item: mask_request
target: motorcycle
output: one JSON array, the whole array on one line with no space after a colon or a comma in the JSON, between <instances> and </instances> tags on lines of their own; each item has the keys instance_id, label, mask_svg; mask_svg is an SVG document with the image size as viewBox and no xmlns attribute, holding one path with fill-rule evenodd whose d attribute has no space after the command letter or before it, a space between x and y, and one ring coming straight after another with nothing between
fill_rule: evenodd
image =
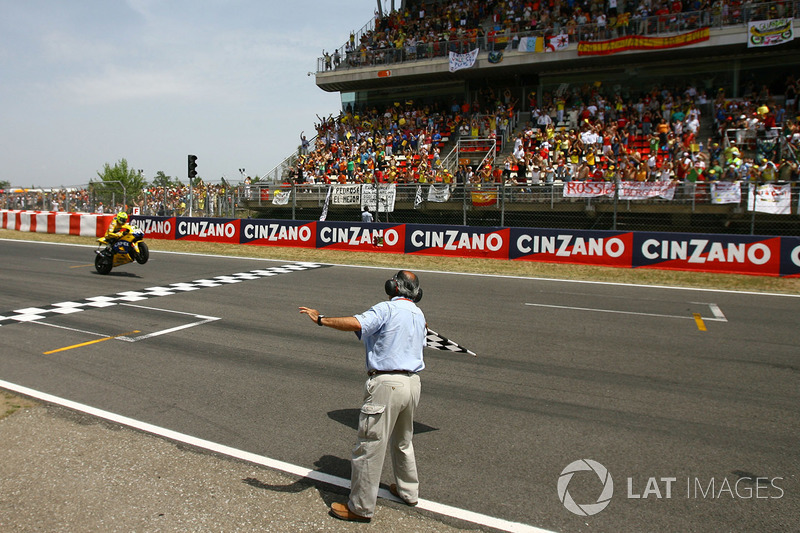
<instances>
[{"instance_id":1,"label":"motorcycle","mask_svg":"<svg viewBox=\"0 0 800 533\"><path fill-rule=\"evenodd\" d=\"M103 237L96 240L103 249L96 250L95 267L98 273L104 275L109 273L114 268L135 261L140 264L145 264L149 258L149 248L143 240L144 232L135 226L129 226L131 229L125 228L120 238Z\"/></svg>"}]
</instances>

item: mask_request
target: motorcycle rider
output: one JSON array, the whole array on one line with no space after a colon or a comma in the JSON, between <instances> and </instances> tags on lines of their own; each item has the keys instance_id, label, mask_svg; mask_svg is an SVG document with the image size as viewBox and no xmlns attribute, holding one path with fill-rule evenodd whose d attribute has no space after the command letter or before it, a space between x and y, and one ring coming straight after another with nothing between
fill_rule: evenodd
<instances>
[{"instance_id":1,"label":"motorcycle rider","mask_svg":"<svg viewBox=\"0 0 800 533\"><path fill-rule=\"evenodd\" d=\"M128 223L128 215L123 211L117 214L112 221L104 237L105 240L109 242L113 242L117 240L127 233L131 232L134 229Z\"/></svg>"}]
</instances>

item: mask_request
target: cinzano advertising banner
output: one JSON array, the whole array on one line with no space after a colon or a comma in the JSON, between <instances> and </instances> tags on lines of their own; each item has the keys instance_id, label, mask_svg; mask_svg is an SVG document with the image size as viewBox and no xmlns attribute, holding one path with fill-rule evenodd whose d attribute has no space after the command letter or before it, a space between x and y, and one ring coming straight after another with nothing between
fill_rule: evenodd
<instances>
[{"instance_id":1,"label":"cinzano advertising banner","mask_svg":"<svg viewBox=\"0 0 800 533\"><path fill-rule=\"evenodd\" d=\"M305 248L316 248L316 230L317 222L249 219L242 219L240 226L240 240L241 244L279 246Z\"/></svg>"},{"instance_id":2,"label":"cinzano advertising banner","mask_svg":"<svg viewBox=\"0 0 800 533\"><path fill-rule=\"evenodd\" d=\"M781 237L769 237L742 235L659 233L634 233L634 251L632 264L633 268L654 268L672 270L693 270L697 271L754 274L777 276L781 273Z\"/></svg>"},{"instance_id":3,"label":"cinzano advertising banner","mask_svg":"<svg viewBox=\"0 0 800 533\"><path fill-rule=\"evenodd\" d=\"M317 248L337 250L362 251L396 253L404 253L405 241L405 225L401 224L397 225L383 223L327 222L317 224Z\"/></svg>"},{"instance_id":4,"label":"cinzano advertising banner","mask_svg":"<svg viewBox=\"0 0 800 533\"><path fill-rule=\"evenodd\" d=\"M621 267L630 267L632 252L632 234L628 232L598 231L587 231L511 228L510 237L509 259L519 260Z\"/></svg>"},{"instance_id":5,"label":"cinzano advertising banner","mask_svg":"<svg viewBox=\"0 0 800 533\"><path fill-rule=\"evenodd\" d=\"M424 255L466 257L478 257L502 259L507 259L509 252L509 228L491 228L452 226L442 226L406 224L406 232L405 253Z\"/></svg>"}]
</instances>

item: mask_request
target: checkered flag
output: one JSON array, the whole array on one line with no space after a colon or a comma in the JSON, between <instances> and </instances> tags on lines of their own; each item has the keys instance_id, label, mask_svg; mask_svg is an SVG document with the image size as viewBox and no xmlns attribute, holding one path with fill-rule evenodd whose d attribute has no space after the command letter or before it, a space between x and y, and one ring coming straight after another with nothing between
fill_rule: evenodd
<instances>
[{"instance_id":1,"label":"checkered flag","mask_svg":"<svg viewBox=\"0 0 800 533\"><path fill-rule=\"evenodd\" d=\"M430 329L427 329L426 336L426 342L425 346L430 348L445 351L468 354L477 357L477 354L450 340L442 336L438 333Z\"/></svg>"}]
</instances>

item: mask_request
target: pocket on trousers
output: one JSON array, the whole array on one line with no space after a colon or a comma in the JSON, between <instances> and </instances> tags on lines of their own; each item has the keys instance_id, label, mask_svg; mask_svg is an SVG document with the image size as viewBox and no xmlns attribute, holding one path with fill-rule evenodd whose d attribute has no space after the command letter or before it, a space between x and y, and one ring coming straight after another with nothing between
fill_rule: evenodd
<instances>
[{"instance_id":1,"label":"pocket on trousers","mask_svg":"<svg viewBox=\"0 0 800 533\"><path fill-rule=\"evenodd\" d=\"M380 437L380 423L385 409L385 405L365 404L361 407L359 421L358 436L363 439L370 440L378 440Z\"/></svg>"}]
</instances>

